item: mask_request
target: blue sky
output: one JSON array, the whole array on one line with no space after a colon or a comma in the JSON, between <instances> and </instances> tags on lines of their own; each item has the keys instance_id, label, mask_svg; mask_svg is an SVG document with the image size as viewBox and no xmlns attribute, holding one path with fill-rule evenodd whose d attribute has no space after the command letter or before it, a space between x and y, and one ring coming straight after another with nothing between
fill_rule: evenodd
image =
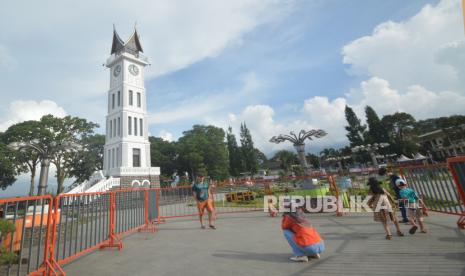
<instances>
[{"instance_id":1,"label":"blue sky","mask_svg":"<svg viewBox=\"0 0 465 276\"><path fill-rule=\"evenodd\" d=\"M348 103L362 118L364 106L371 105L381 115L402 111L413 113L418 119L462 113L465 102L465 44L463 22L459 0L410 1L400 0L350 0L267 1L253 0L224 1L196 0L189 1L139 0L130 5L125 1L113 1L111 5L89 1L44 1L28 3L28 9L19 1L2 1L0 8L0 132L15 122L39 118L45 114L80 116L103 125L106 111L106 95L109 85L109 71L102 66L110 52L113 22L122 39L129 38L136 20L145 55L151 59L151 66L146 68L146 83L151 134L174 141L194 124L211 124L224 128L232 126L237 135L241 122L247 122L257 147L270 156L279 149L292 147L288 144L275 145L268 142L271 136L293 130L320 128L327 130L329 136L307 144L307 151L317 152L325 147L346 145L344 107Z\"/></svg>"}]
</instances>

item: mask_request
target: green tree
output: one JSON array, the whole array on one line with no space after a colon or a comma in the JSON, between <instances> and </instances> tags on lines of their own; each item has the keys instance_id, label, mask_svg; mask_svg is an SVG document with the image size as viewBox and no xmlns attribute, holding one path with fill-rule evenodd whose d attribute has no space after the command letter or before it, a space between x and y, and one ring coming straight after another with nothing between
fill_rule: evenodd
<instances>
[{"instance_id":1,"label":"green tree","mask_svg":"<svg viewBox=\"0 0 465 276\"><path fill-rule=\"evenodd\" d=\"M402 112L398 112L391 115L387 115L383 116L381 122L388 134L390 146L389 147L389 151L399 154L411 155L418 150L418 146L416 142L417 138L415 131L416 120L413 116L407 113Z\"/></svg>"},{"instance_id":2,"label":"green tree","mask_svg":"<svg viewBox=\"0 0 465 276\"><path fill-rule=\"evenodd\" d=\"M345 127L348 133L346 135L350 143L351 148L352 147L356 146L361 145L364 143L364 138L366 130L366 126L361 124L360 120L355 113L352 108L346 105L345 110L345 116L348 123L348 126Z\"/></svg>"},{"instance_id":3,"label":"green tree","mask_svg":"<svg viewBox=\"0 0 465 276\"><path fill-rule=\"evenodd\" d=\"M365 110L367 125L368 123L367 142L372 143L387 143L389 139L388 134L386 130L374 109L370 106L366 106Z\"/></svg>"},{"instance_id":4,"label":"green tree","mask_svg":"<svg viewBox=\"0 0 465 276\"><path fill-rule=\"evenodd\" d=\"M94 130L98 125L81 118L68 116L62 118L58 118L51 115L46 115L41 118L41 122L48 133L44 138L44 144L48 145L53 144L60 144L63 142L71 142L80 143L80 140L85 138L93 134ZM63 184L66 178L70 177L74 161L77 155L75 152L64 151L60 151L51 156L50 157L50 161L55 165L56 169L57 185L58 183L57 194L63 193L64 188Z\"/></svg>"},{"instance_id":5,"label":"green tree","mask_svg":"<svg viewBox=\"0 0 465 276\"><path fill-rule=\"evenodd\" d=\"M192 130L190 130L183 132L183 136L179 139L178 144L179 156L180 164L184 170L190 172L192 176L205 168L209 176L213 178L222 180L227 178L229 175L229 164L227 148L225 141L225 133L223 129L213 126L194 125Z\"/></svg>"},{"instance_id":6,"label":"green tree","mask_svg":"<svg viewBox=\"0 0 465 276\"><path fill-rule=\"evenodd\" d=\"M180 168L178 161L178 151L176 143L163 140L162 138L156 137L149 137L150 144L151 150L151 162L152 166L159 166L161 170L161 174L168 177L172 175L176 171Z\"/></svg>"},{"instance_id":7,"label":"green tree","mask_svg":"<svg viewBox=\"0 0 465 276\"><path fill-rule=\"evenodd\" d=\"M81 183L89 179L92 174L96 171L103 169L103 153L105 142L105 136L100 134L93 135L85 136L78 142L85 147L85 150L77 153L74 158L71 159L70 164L69 177L75 177L76 179L75 183Z\"/></svg>"},{"instance_id":8,"label":"green tree","mask_svg":"<svg viewBox=\"0 0 465 276\"><path fill-rule=\"evenodd\" d=\"M9 127L4 134L4 139L6 144L13 142L27 142L31 141L35 139L41 139L45 134L45 130L42 125L39 121L25 121L20 123L15 124ZM16 164L21 172L30 172L30 184L29 195L32 196L34 195L35 185L35 179L40 161L40 157L38 152L30 148L24 148L19 151L11 152L13 154L16 161Z\"/></svg>"},{"instance_id":9,"label":"green tree","mask_svg":"<svg viewBox=\"0 0 465 276\"><path fill-rule=\"evenodd\" d=\"M268 160L265 154L257 148L254 148L255 154L259 167L260 167L264 166L267 162Z\"/></svg>"},{"instance_id":10,"label":"green tree","mask_svg":"<svg viewBox=\"0 0 465 276\"><path fill-rule=\"evenodd\" d=\"M311 164L312 167L318 169L321 167L320 160L319 156L316 155L311 153L307 153L306 158L309 164Z\"/></svg>"},{"instance_id":11,"label":"green tree","mask_svg":"<svg viewBox=\"0 0 465 276\"><path fill-rule=\"evenodd\" d=\"M232 128L230 126L226 135L227 145L229 160L229 171L230 175L238 177L243 170L241 155L241 151L237 143L236 137L235 136L232 132Z\"/></svg>"},{"instance_id":12,"label":"green tree","mask_svg":"<svg viewBox=\"0 0 465 276\"><path fill-rule=\"evenodd\" d=\"M286 175L291 171L293 165L295 165L299 164L299 160L297 154L291 151L285 150L280 150L273 156L271 160L276 161L280 163L280 167L284 172L285 176Z\"/></svg>"},{"instance_id":13,"label":"green tree","mask_svg":"<svg viewBox=\"0 0 465 276\"><path fill-rule=\"evenodd\" d=\"M3 191L9 186L13 184L16 180L16 176L18 173L16 163L12 157L13 155L11 151L10 152L5 143L2 141L3 135L4 134L0 133L0 187Z\"/></svg>"},{"instance_id":14,"label":"green tree","mask_svg":"<svg viewBox=\"0 0 465 276\"><path fill-rule=\"evenodd\" d=\"M251 134L245 123L242 123L241 126L240 137L241 135L240 143L241 141L241 150L243 158L242 157L244 168L245 170L249 172L253 175L254 174L258 171L258 162Z\"/></svg>"}]
</instances>

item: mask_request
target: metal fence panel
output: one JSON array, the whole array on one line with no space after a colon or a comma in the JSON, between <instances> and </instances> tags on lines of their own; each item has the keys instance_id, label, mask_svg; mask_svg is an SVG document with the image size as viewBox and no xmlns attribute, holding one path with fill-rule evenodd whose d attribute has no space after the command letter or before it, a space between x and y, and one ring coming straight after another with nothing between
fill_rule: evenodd
<instances>
[{"instance_id":1,"label":"metal fence panel","mask_svg":"<svg viewBox=\"0 0 465 276\"><path fill-rule=\"evenodd\" d=\"M43 264L46 257L48 245L51 219L53 211L53 205L51 196L38 196L34 197L28 197L12 199L0 199L0 219L11 222L15 227L15 231L7 235L5 239L0 241L0 246L13 255L13 259L10 264L0 265L0 275L25 275L43 268Z\"/></svg>"}]
</instances>

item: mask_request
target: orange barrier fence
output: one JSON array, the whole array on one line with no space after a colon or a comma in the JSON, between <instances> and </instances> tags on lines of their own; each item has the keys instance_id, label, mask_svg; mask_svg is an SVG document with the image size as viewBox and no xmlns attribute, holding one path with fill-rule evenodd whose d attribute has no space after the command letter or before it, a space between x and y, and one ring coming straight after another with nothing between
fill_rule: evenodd
<instances>
[{"instance_id":1,"label":"orange barrier fence","mask_svg":"<svg viewBox=\"0 0 465 276\"><path fill-rule=\"evenodd\" d=\"M463 202L459 194L451 172L448 168L447 164L436 164L434 165L409 166L401 168L401 175L407 180L407 184L411 186L423 199L428 208L432 211L440 212L450 214L461 215L465 211Z\"/></svg>"},{"instance_id":2,"label":"orange barrier fence","mask_svg":"<svg viewBox=\"0 0 465 276\"><path fill-rule=\"evenodd\" d=\"M0 219L11 222L15 227L14 232L6 235L5 239L0 241L1 252L9 252L13 257L10 263L4 265L0 265L0 275L25 275L37 271L45 271L46 267L46 261L48 258L52 216L54 215L53 206L53 199L49 196L36 196L29 197L6 199L0 199Z\"/></svg>"},{"instance_id":3,"label":"orange barrier fence","mask_svg":"<svg viewBox=\"0 0 465 276\"><path fill-rule=\"evenodd\" d=\"M448 159L448 164L449 168L452 173L456 186L458 193L458 194L462 200L462 204L463 203L465 202L465 156L461 156L461 157L452 158ZM460 219L457 222L457 224L460 228L465 229L465 213L462 207L462 211Z\"/></svg>"},{"instance_id":4,"label":"orange barrier fence","mask_svg":"<svg viewBox=\"0 0 465 276\"><path fill-rule=\"evenodd\" d=\"M111 211L110 205L111 193L103 193L69 194L62 194L55 198L55 210L60 210L59 215L55 220L52 237L53 245L52 255L59 265L68 262L81 255L108 243L110 224L109 218Z\"/></svg>"},{"instance_id":5,"label":"orange barrier fence","mask_svg":"<svg viewBox=\"0 0 465 276\"><path fill-rule=\"evenodd\" d=\"M7 265L0 265L0 275L66 275L60 266L76 258L99 248L113 247L121 250L123 246L121 238L132 232L141 231L155 232L155 224L173 218L198 216L197 202L193 197L191 185L179 187L120 190L105 192L70 194L62 194L53 199L49 196L17 198L11 199L0 199L0 219L11 221L16 227L15 232L7 236L0 244L5 250L16 255L18 259ZM263 210L263 196L272 194L279 195L283 194L310 195L328 195L348 195L343 179L327 175L318 175L313 177L278 180L267 180L261 179L236 183L222 183L213 188L213 203L218 214L258 211ZM452 176L444 165L430 167L403 167L402 172L414 188L423 196L431 209L448 213L463 214L463 204L453 183ZM465 165L456 170L457 177L465 179ZM343 214L339 209L335 212L338 216ZM366 188L358 184L360 190Z\"/></svg>"}]
</instances>

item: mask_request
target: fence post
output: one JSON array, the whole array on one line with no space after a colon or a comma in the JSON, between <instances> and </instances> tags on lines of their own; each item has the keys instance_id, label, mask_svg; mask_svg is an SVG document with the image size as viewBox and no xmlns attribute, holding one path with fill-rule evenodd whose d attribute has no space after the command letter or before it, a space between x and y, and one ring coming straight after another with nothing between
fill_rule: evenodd
<instances>
[{"instance_id":1,"label":"fence post","mask_svg":"<svg viewBox=\"0 0 465 276\"><path fill-rule=\"evenodd\" d=\"M44 259L40 270L28 275L35 275L50 276L61 275L66 276L66 273L64 271L56 261L54 257L54 249L55 245L56 229L58 209L58 204L53 204L58 201L58 197L54 199L50 196L46 197L49 201L48 207L47 222L47 228L45 233L44 254ZM35 219L33 216L33 220Z\"/></svg>"},{"instance_id":2,"label":"fence post","mask_svg":"<svg viewBox=\"0 0 465 276\"><path fill-rule=\"evenodd\" d=\"M340 200L339 195L339 190L335 181L332 175L329 175L328 178L330 185L330 186L335 192L337 207L336 216L342 216L344 215L342 211L340 209L341 206L343 206L343 202Z\"/></svg>"},{"instance_id":3,"label":"fence post","mask_svg":"<svg viewBox=\"0 0 465 276\"><path fill-rule=\"evenodd\" d=\"M110 219L109 228L109 240L108 244L105 244L101 246L101 248L114 247L118 248L118 250L121 250L123 246L121 241L115 234L115 223L116 203L116 193L111 191L110 196L110 210L109 217L110 215L109 221Z\"/></svg>"},{"instance_id":4,"label":"fence post","mask_svg":"<svg viewBox=\"0 0 465 276\"><path fill-rule=\"evenodd\" d=\"M161 190L162 189L158 188L156 190L156 203L157 217L156 221L158 224L166 222L165 221L165 220L161 218L159 205L160 199L159 201L160 196L160 192Z\"/></svg>"},{"instance_id":5,"label":"fence post","mask_svg":"<svg viewBox=\"0 0 465 276\"><path fill-rule=\"evenodd\" d=\"M149 232L153 233L156 232L156 229L154 224L150 222L149 215L149 191L147 188L144 192L144 213L145 223L143 227L138 230L139 232L143 231L145 232Z\"/></svg>"},{"instance_id":6,"label":"fence post","mask_svg":"<svg viewBox=\"0 0 465 276\"><path fill-rule=\"evenodd\" d=\"M462 204L465 204L465 193L460 187L460 181L457 172L454 168L452 164L453 160L458 160L462 162L465 162L465 158L463 157L455 157L457 158L452 158L447 160L447 163L449 171L451 172L456 185L456 188L459 195L459 203L461 198L462 200ZM460 218L459 218L457 222L457 226L461 229L465 229L465 213L462 213Z\"/></svg>"}]
</instances>

